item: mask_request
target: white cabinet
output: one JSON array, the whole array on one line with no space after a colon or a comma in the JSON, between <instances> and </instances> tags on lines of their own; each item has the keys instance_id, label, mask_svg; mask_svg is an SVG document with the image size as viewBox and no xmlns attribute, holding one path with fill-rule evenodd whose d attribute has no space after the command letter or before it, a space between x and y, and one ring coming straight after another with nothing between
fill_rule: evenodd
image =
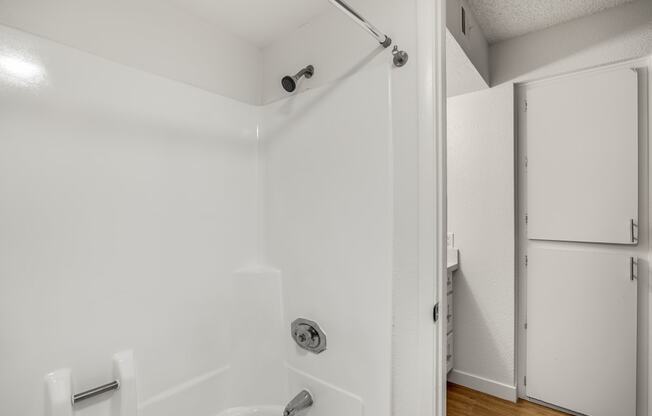
<instances>
[{"instance_id":1,"label":"white cabinet","mask_svg":"<svg viewBox=\"0 0 652 416\"><path fill-rule=\"evenodd\" d=\"M527 326L527 396L590 416L632 416L636 415L637 281L631 274L637 270L630 267L630 259L626 254L534 247L529 250L528 260L527 302L528 306Z\"/></svg>"},{"instance_id":2,"label":"white cabinet","mask_svg":"<svg viewBox=\"0 0 652 416\"><path fill-rule=\"evenodd\" d=\"M454 331L453 322L453 295L452 291L447 294L447 312L446 316L447 334L447 353L446 357L447 367L447 372L449 372L453 369L454 363L454 348L453 329ZM447 273L452 284L452 276L453 272L449 272Z\"/></svg>"},{"instance_id":3,"label":"white cabinet","mask_svg":"<svg viewBox=\"0 0 652 416\"><path fill-rule=\"evenodd\" d=\"M594 416L635 416L637 401L637 313L638 283L630 259L647 255L647 238L638 241L639 224L643 232L648 228L646 216L639 217L639 181L647 175L647 158L639 157L640 134L647 132L647 95L638 79L640 72L624 66L613 69L595 70L525 85L520 88L518 96L519 236L520 243L519 280L522 307L519 325L519 393L531 398L579 413ZM648 210L648 204L644 199L641 209Z\"/></svg>"},{"instance_id":4,"label":"white cabinet","mask_svg":"<svg viewBox=\"0 0 652 416\"><path fill-rule=\"evenodd\" d=\"M447 295L447 313L446 317L447 329L447 333L451 333L454 329L453 308L453 294L452 289Z\"/></svg>"},{"instance_id":5,"label":"white cabinet","mask_svg":"<svg viewBox=\"0 0 652 416\"><path fill-rule=\"evenodd\" d=\"M447 335L447 357L446 355L447 372L448 372L452 371L454 364L454 341L453 334L452 332Z\"/></svg>"},{"instance_id":6,"label":"white cabinet","mask_svg":"<svg viewBox=\"0 0 652 416\"><path fill-rule=\"evenodd\" d=\"M449 372L453 369L454 363L454 312L453 294L454 284L454 272L457 270L459 262L459 253L457 249L448 248L447 281L446 287L447 293L447 299L445 315L444 317L445 321L447 338L446 357L447 372Z\"/></svg>"},{"instance_id":7,"label":"white cabinet","mask_svg":"<svg viewBox=\"0 0 652 416\"><path fill-rule=\"evenodd\" d=\"M526 106L522 129L526 135L528 235L529 239L627 244L635 244L638 221L638 74L630 68L610 71L586 74L532 85L525 92L525 101L519 104Z\"/></svg>"}]
</instances>

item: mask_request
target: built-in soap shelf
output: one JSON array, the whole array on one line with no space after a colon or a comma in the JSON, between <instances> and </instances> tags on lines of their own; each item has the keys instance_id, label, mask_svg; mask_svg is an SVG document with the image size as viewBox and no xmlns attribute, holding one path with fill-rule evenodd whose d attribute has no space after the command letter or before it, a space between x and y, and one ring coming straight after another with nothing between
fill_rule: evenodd
<instances>
[{"instance_id":1,"label":"built-in soap shelf","mask_svg":"<svg viewBox=\"0 0 652 416\"><path fill-rule=\"evenodd\" d=\"M97 394L107 394L107 400L111 399L111 416L137 416L136 376L133 355L133 351L125 351L113 355L113 374L114 380L107 380L107 384L87 390L84 395L77 394L73 391L72 374L71 370L67 368L57 370L45 376L45 416L73 416L76 400L78 403L80 398L97 396Z\"/></svg>"}]
</instances>

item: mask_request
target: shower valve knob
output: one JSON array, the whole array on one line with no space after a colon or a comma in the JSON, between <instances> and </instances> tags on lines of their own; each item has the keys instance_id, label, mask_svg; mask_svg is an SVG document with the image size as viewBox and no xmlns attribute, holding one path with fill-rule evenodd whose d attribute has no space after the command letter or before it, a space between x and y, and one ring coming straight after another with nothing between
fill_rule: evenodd
<instances>
[{"instance_id":1,"label":"shower valve knob","mask_svg":"<svg viewBox=\"0 0 652 416\"><path fill-rule=\"evenodd\" d=\"M317 323L306 319L299 318L292 323L291 332L292 337L299 347L308 351L318 354L326 350L326 336Z\"/></svg>"},{"instance_id":2,"label":"shower valve knob","mask_svg":"<svg viewBox=\"0 0 652 416\"><path fill-rule=\"evenodd\" d=\"M319 336L315 330L311 327L302 325L296 330L295 336L297 343L303 347L313 347L319 344Z\"/></svg>"}]
</instances>

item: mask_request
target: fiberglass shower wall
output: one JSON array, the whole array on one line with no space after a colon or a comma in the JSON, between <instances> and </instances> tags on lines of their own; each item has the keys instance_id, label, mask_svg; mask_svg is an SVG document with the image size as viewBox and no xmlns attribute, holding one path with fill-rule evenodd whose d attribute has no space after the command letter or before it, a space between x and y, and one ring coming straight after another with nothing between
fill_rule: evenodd
<instances>
[{"instance_id":1,"label":"fiberglass shower wall","mask_svg":"<svg viewBox=\"0 0 652 416\"><path fill-rule=\"evenodd\" d=\"M192 389L170 391L194 381L213 393L192 401L193 415L212 415L230 404L228 369L231 355L231 272L254 261L257 243L256 216L256 143L257 108L112 62L20 31L0 26L0 357L0 415L43 415L44 375L65 366L72 370L74 392L112 381L112 354L133 348L136 359L141 415L190 414L186 405ZM76 413L91 416L110 415L110 400L101 401Z\"/></svg>"},{"instance_id":2,"label":"fiberglass shower wall","mask_svg":"<svg viewBox=\"0 0 652 416\"><path fill-rule=\"evenodd\" d=\"M251 71L252 62L260 62L262 106L245 104L12 29L0 28L0 56L24 56L42 70L38 82L22 84L2 71L0 111L0 354L7 363L0 375L0 414L40 416L43 408L43 377L48 371L71 367L75 392L112 380L111 355L133 348L137 363L138 405L142 416L214 416L233 406L283 405L301 389L310 388L317 398L310 416L415 415L419 413L418 323L424 315L432 332L432 303L419 310L419 149L416 21L416 0L358 1L354 3L412 55L406 67L392 68L391 54L335 9L262 49L260 57L248 55L236 64ZM316 320L326 332L329 350L317 356L298 349L290 335L290 322L299 317ZM280 87L281 76L313 63L316 76L300 85L300 93L288 97ZM110 397L76 411L75 416L113 416ZM255 77L232 69L229 74L214 71L218 81L240 85ZM75 0L75 7L114 7ZM191 23L182 27L192 39ZM81 37L86 29L66 34ZM240 99L253 96L249 87ZM54 23L62 16L47 14ZM201 67L203 76L214 69Z\"/></svg>"},{"instance_id":3,"label":"fiberglass shower wall","mask_svg":"<svg viewBox=\"0 0 652 416\"><path fill-rule=\"evenodd\" d=\"M266 261L282 271L284 320L288 334L290 322L297 318L306 318L317 322L328 336L328 351L318 355L308 353L297 347L289 337L285 337L287 374L292 394L307 386L319 399L311 413L316 416L339 414L353 416L390 414L391 386L392 308L392 166L391 161L390 66L388 62L376 62L351 77L269 105L265 107L266 122L261 130L265 191L263 203Z\"/></svg>"},{"instance_id":4,"label":"fiberglass shower wall","mask_svg":"<svg viewBox=\"0 0 652 416\"><path fill-rule=\"evenodd\" d=\"M198 415L213 415L229 407L266 404L281 405L300 389L309 387L319 400L312 411L315 416L335 413L351 416L366 414L389 415L391 378L392 180L390 92L391 66L381 59L349 78L260 108L240 103L120 65L13 29L2 28L4 59L22 59L36 71L32 80L4 70L2 74L0 217L2 230L1 351L7 362L0 377L2 412L41 415L43 375L64 366L73 371L73 392L111 380L111 355L126 348L136 354L139 404L143 416L185 413L190 405ZM322 323L330 348L318 357L297 349L290 336L289 323L300 316ZM85 409L84 415L110 415L110 399ZM259 213L263 222L264 262L257 262Z\"/></svg>"},{"instance_id":5,"label":"fiberglass shower wall","mask_svg":"<svg viewBox=\"0 0 652 416\"><path fill-rule=\"evenodd\" d=\"M301 317L317 321L328 335L329 351L316 357L300 351L288 336L284 340L291 396L308 376L326 396L331 407L322 414L315 405L314 415L417 415L425 404L416 386L420 375L418 361L420 336L429 330L419 331L419 190L420 148L418 122L418 61L425 63L425 56L417 54L417 1L392 0L360 1L354 3L368 18L392 36L396 44L410 53L410 62L402 68L392 66L390 51L379 48L354 22L339 13L324 14L263 49L265 71L263 87L264 115L261 131L263 247L262 259L281 272L285 331L293 319ZM315 76L299 85L299 94L288 97L279 85L282 76L308 64L315 65ZM432 303L424 313L431 319ZM430 155L424 152L421 161Z\"/></svg>"}]
</instances>

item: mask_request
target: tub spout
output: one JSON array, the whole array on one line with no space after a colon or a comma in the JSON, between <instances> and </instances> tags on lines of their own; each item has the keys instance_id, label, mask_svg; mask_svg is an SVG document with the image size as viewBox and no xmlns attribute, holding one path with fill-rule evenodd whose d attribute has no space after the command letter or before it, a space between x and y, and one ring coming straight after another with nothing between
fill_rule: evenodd
<instances>
[{"instance_id":1,"label":"tub spout","mask_svg":"<svg viewBox=\"0 0 652 416\"><path fill-rule=\"evenodd\" d=\"M298 394L289 402L284 411L283 416L296 416L300 411L310 407L313 405L313 399L311 394L307 390L303 390Z\"/></svg>"}]
</instances>

